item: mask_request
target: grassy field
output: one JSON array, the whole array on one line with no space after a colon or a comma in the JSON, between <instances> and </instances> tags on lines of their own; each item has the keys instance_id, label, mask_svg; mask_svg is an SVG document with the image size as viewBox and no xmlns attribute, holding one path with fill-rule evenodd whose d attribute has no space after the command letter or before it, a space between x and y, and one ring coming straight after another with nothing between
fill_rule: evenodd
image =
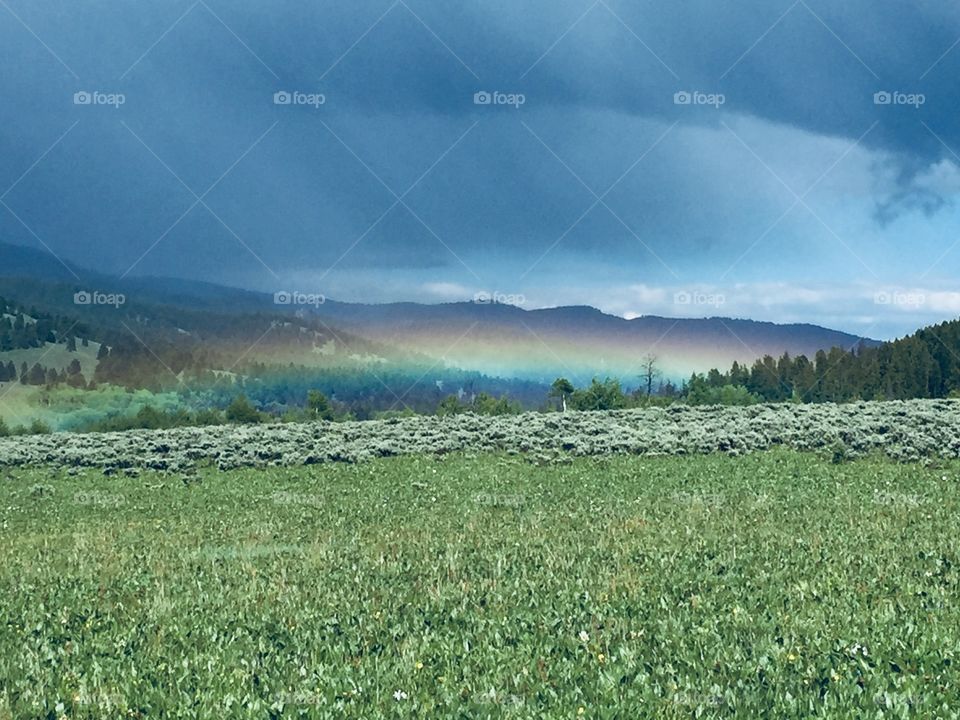
<instances>
[{"instance_id":1,"label":"grassy field","mask_svg":"<svg viewBox=\"0 0 960 720\"><path fill-rule=\"evenodd\" d=\"M48 343L40 348L20 349L0 352L0 362L5 363L13 361L18 373L24 361L29 367L38 362L45 367L52 367L58 370L66 369L74 359L78 360L86 380L92 379L97 363L96 357L100 347L98 343L90 343L86 348L78 342L76 352L68 352L65 345ZM22 385L17 381L10 383L0 383L0 417L9 425L26 425L37 418L56 427L56 413L39 406L37 400L41 391L36 387Z\"/></svg>"},{"instance_id":2,"label":"grassy field","mask_svg":"<svg viewBox=\"0 0 960 720\"><path fill-rule=\"evenodd\" d=\"M871 459L835 464L813 455L781 450L739 457L585 458L545 466L501 455L389 458L362 463L222 472L203 468L194 478L145 473L132 477L26 469L3 470L0 481L0 718L287 718L660 718L957 717L960 712L960 587L960 463L902 465Z\"/></svg>"},{"instance_id":3,"label":"grassy field","mask_svg":"<svg viewBox=\"0 0 960 720\"><path fill-rule=\"evenodd\" d=\"M53 414L38 406L37 401L41 392L38 387L22 385L18 381L4 383L0 383L0 417L8 426L27 425L35 419L49 421Z\"/></svg>"},{"instance_id":4,"label":"grassy field","mask_svg":"<svg viewBox=\"0 0 960 720\"><path fill-rule=\"evenodd\" d=\"M6 363L13 360L19 374L21 364L25 362L29 367L38 362L45 367L52 367L59 370L67 368L74 359L79 361L82 371L89 381L92 376L97 364L97 355L100 347L99 343L94 342L85 347L77 341L77 349L73 352L68 351L65 344L45 343L43 347L19 349L0 352L0 361Z\"/></svg>"}]
</instances>

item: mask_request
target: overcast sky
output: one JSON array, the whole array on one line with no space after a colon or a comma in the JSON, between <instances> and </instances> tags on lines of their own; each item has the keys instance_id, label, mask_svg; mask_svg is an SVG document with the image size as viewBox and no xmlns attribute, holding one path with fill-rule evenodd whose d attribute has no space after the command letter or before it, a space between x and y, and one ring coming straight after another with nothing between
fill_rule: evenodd
<instances>
[{"instance_id":1,"label":"overcast sky","mask_svg":"<svg viewBox=\"0 0 960 720\"><path fill-rule=\"evenodd\" d=\"M729 316L816 323L884 339L960 314L960 213L956 201L960 188L960 5L934 0L775 0L650 2L615 0L496 0L467 3L432 0L354 0L347 2L184 0L118 3L105 0L3 0L0 4L0 236L108 272L199 278L270 291L288 289L362 302L471 300L476 292L500 292L530 307L587 303L618 315Z\"/></svg>"}]
</instances>

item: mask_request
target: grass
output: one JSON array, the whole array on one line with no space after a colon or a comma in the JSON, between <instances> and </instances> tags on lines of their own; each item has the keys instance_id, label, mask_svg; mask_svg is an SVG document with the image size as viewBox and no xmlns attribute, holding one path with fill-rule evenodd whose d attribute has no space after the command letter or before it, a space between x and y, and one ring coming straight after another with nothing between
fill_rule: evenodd
<instances>
[{"instance_id":1,"label":"grass","mask_svg":"<svg viewBox=\"0 0 960 720\"><path fill-rule=\"evenodd\" d=\"M960 652L960 464L898 465L880 459L834 464L811 454L777 451L735 458L724 456L592 459L540 466L506 456L401 457L351 465L218 472L204 469L197 477L71 475L38 470L10 471L0 487L0 718L178 717L191 718L345 717L364 718L660 718L957 717L960 699L956 666Z\"/></svg>"},{"instance_id":2,"label":"grass","mask_svg":"<svg viewBox=\"0 0 960 720\"><path fill-rule=\"evenodd\" d=\"M22 363L26 362L29 368L38 362L45 367L52 367L59 370L67 368L73 359L78 359L86 380L92 379L97 363L96 356L99 350L99 343L91 343L85 348L78 342L76 352L67 352L65 344L46 343L43 347L22 349L0 352L0 362L5 363L13 361L19 375ZM34 420L41 420L56 428L58 419L56 411L42 407L38 404L41 392L39 387L21 385L18 380L11 382L0 383L0 416L9 426L28 425Z\"/></svg>"},{"instance_id":3,"label":"grass","mask_svg":"<svg viewBox=\"0 0 960 720\"><path fill-rule=\"evenodd\" d=\"M93 341L85 348L78 340L76 352L69 352L66 348L66 343L45 343L41 348L24 348L0 352L0 359L4 364L13 360L19 374L21 365L25 361L30 368L38 362L45 367L52 367L59 370L67 368L74 359L78 360L87 379L91 379L97 364L97 355L100 345Z\"/></svg>"},{"instance_id":4,"label":"grass","mask_svg":"<svg viewBox=\"0 0 960 720\"><path fill-rule=\"evenodd\" d=\"M27 425L34 419L49 420L53 413L43 411L36 405L41 391L38 387L21 385L17 380L13 382L0 383L0 419L4 420L8 426Z\"/></svg>"}]
</instances>

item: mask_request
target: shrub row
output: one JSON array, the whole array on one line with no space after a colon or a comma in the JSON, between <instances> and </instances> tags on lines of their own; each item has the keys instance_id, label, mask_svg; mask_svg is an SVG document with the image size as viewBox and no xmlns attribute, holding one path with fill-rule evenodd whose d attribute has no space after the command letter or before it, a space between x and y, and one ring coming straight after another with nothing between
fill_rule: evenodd
<instances>
[{"instance_id":1,"label":"shrub row","mask_svg":"<svg viewBox=\"0 0 960 720\"><path fill-rule=\"evenodd\" d=\"M102 467L108 470L134 467L178 471L205 464L228 468L362 461L369 458L395 455L493 451L530 454L534 458L550 459L565 455L576 456L693 454L718 452L737 454L781 446L804 450L824 449L841 459L879 451L900 462L933 457L960 458L960 400L922 400L831 405L762 405L735 407L674 405L669 407L603 412L538 413L493 417L468 414L443 417L422 416L375 421L336 423L324 422L254 426L224 426L86 434L71 433L0 439L0 466L55 466Z\"/></svg>"}]
</instances>

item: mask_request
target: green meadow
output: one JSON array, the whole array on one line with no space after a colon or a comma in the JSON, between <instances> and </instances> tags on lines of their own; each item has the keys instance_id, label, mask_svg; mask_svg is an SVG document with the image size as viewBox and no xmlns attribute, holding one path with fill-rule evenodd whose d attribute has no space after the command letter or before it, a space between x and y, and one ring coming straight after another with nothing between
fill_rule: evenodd
<instances>
[{"instance_id":1,"label":"green meadow","mask_svg":"<svg viewBox=\"0 0 960 720\"><path fill-rule=\"evenodd\" d=\"M782 450L739 456L585 458L542 464L503 454L412 456L306 467L199 471L182 477L147 472L108 476L92 470L6 469L0 476L0 720L79 718L948 718L960 715L960 587L960 463L898 464L877 458L835 463L816 455Z\"/></svg>"}]
</instances>

